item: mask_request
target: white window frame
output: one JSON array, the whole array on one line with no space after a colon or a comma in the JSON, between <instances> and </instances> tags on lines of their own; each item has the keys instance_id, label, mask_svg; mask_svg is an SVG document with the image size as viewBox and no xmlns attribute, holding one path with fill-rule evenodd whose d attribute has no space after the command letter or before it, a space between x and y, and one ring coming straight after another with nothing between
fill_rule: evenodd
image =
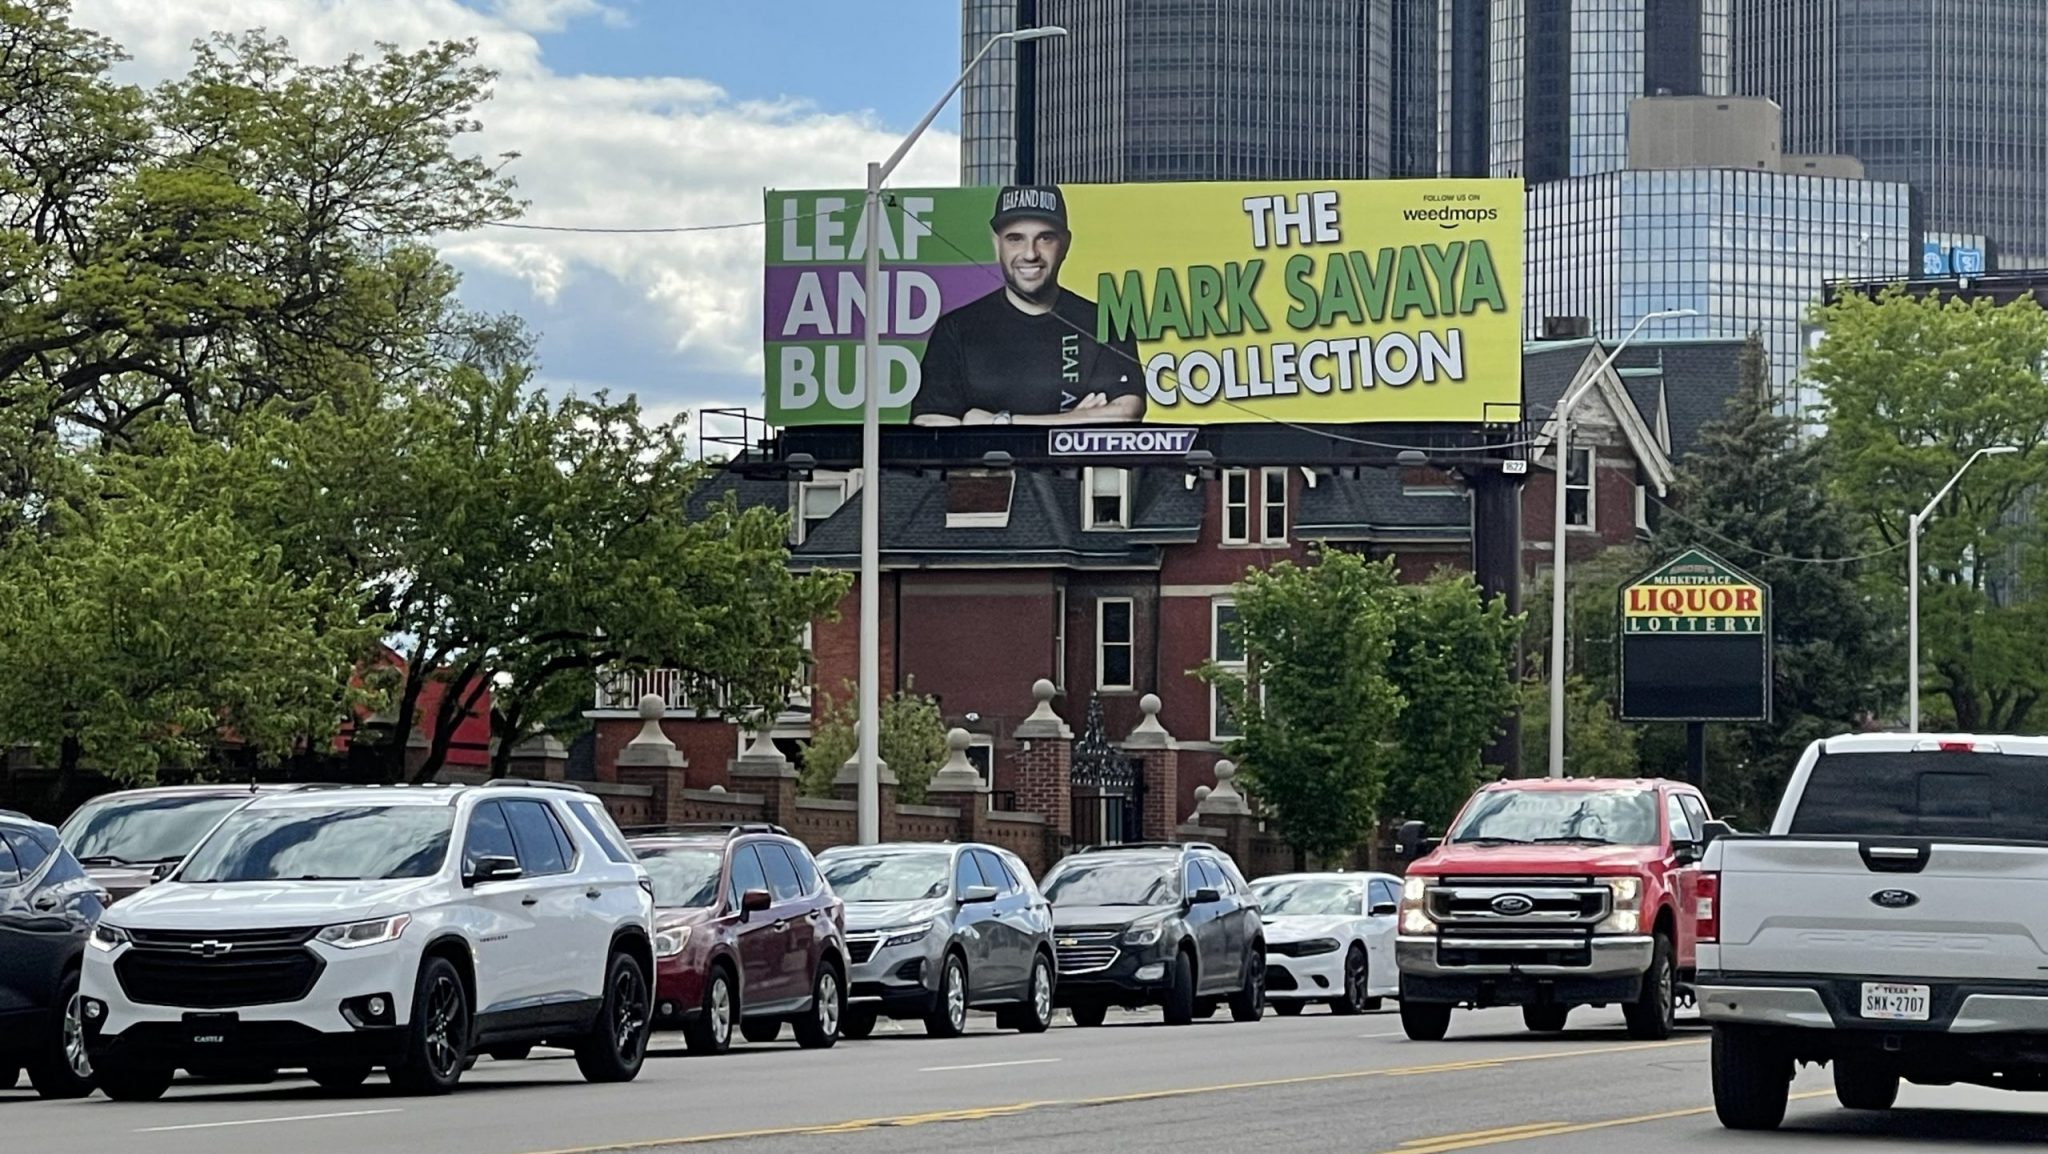
<instances>
[{"instance_id":1,"label":"white window frame","mask_svg":"<svg viewBox=\"0 0 2048 1154\"><path fill-rule=\"evenodd\" d=\"M1218 666L1243 678L1248 666L1243 654L1235 661L1222 661L1220 652L1222 641L1220 610L1227 607L1235 609L1235 598L1222 597L1213 599L1210 606L1210 659ZM1242 737L1242 732L1225 734L1219 725L1224 713L1220 686L1212 684L1209 688L1209 722L1210 738L1213 742L1222 743Z\"/></svg>"},{"instance_id":2,"label":"white window frame","mask_svg":"<svg viewBox=\"0 0 2048 1154\"><path fill-rule=\"evenodd\" d=\"M1222 475L1220 537L1224 544L1250 544L1253 530L1253 512L1252 469L1225 469ZM1234 509L1243 515L1243 530L1234 533L1231 520ZM1233 483L1242 485L1242 499L1234 501L1231 496Z\"/></svg>"},{"instance_id":3,"label":"white window frame","mask_svg":"<svg viewBox=\"0 0 2048 1154\"><path fill-rule=\"evenodd\" d=\"M1100 691L1129 691L1135 689L1135 621L1135 600L1127 597L1104 597L1097 599L1096 644L1096 688ZM1129 636L1125 641L1113 643L1129 650L1129 681L1115 684L1108 680L1106 673L1106 654L1111 644L1105 634L1106 608L1114 603L1124 605L1129 611L1127 618Z\"/></svg>"},{"instance_id":4,"label":"white window frame","mask_svg":"<svg viewBox=\"0 0 2048 1154\"><path fill-rule=\"evenodd\" d=\"M1131 520L1130 471L1121 467L1107 466L1088 466L1083 469L1082 502L1083 528L1088 531L1112 530L1117 531L1128 530ZM1104 471L1113 473L1117 479L1119 515L1115 521L1097 521L1095 514L1095 477Z\"/></svg>"},{"instance_id":5,"label":"white window frame","mask_svg":"<svg viewBox=\"0 0 2048 1154\"><path fill-rule=\"evenodd\" d=\"M1648 491L1646 485L1639 483L1635 486L1634 502L1635 508L1635 525L1637 529L1645 532L1649 531L1648 518Z\"/></svg>"},{"instance_id":6,"label":"white window frame","mask_svg":"<svg viewBox=\"0 0 2048 1154\"><path fill-rule=\"evenodd\" d=\"M1598 454L1596 446L1572 446L1567 451L1568 455L1561 466L1566 469L1565 499L1566 505L1565 513L1567 529L1574 531L1592 532L1597 530L1597 480ZM1570 496L1577 491L1584 491L1586 499L1586 510L1584 523L1573 521L1570 516ZM1581 485L1571 483L1569 463L1583 453L1586 464L1586 481Z\"/></svg>"},{"instance_id":7,"label":"white window frame","mask_svg":"<svg viewBox=\"0 0 2048 1154\"><path fill-rule=\"evenodd\" d=\"M1261 470L1258 507L1260 540L1264 544L1283 544L1287 541L1291 518L1290 497L1291 485L1286 467L1269 467ZM1271 499L1273 485L1277 480L1279 487L1278 513L1280 518L1279 533L1272 533L1271 519L1277 505Z\"/></svg>"},{"instance_id":8,"label":"white window frame","mask_svg":"<svg viewBox=\"0 0 2048 1154\"><path fill-rule=\"evenodd\" d=\"M1066 688L1067 644L1066 630L1068 602L1066 588L1056 588L1054 645L1052 679L1055 689L1061 691Z\"/></svg>"},{"instance_id":9,"label":"white window frame","mask_svg":"<svg viewBox=\"0 0 2048 1154\"><path fill-rule=\"evenodd\" d=\"M845 480L831 481L813 481L799 481L793 529L796 543L801 544L807 539L810 531L810 521L807 511L807 494L811 491L834 491L839 495L833 513L847 500L847 484ZM833 514L827 514L820 522L828 518Z\"/></svg>"}]
</instances>

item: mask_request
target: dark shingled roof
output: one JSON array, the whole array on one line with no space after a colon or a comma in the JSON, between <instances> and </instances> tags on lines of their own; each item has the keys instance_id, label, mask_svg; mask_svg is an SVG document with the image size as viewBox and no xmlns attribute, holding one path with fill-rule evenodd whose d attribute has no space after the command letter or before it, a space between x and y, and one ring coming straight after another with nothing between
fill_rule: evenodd
<instances>
[{"instance_id":1,"label":"dark shingled roof","mask_svg":"<svg viewBox=\"0 0 2048 1154\"><path fill-rule=\"evenodd\" d=\"M1379 469L1362 469L1356 477L1340 473L1318 477L1315 487L1302 490L1296 520L1298 533L1303 537L1333 540L1464 537L1469 536L1470 506L1466 494L1408 494L1394 471Z\"/></svg>"},{"instance_id":2,"label":"dark shingled roof","mask_svg":"<svg viewBox=\"0 0 2048 1154\"><path fill-rule=\"evenodd\" d=\"M1646 427L1655 431L1660 401L1671 433L1670 457L1676 463L1696 448L1701 428L1721 417L1738 384L1741 339L1688 339L1658 342L1639 340L1622 349L1614 364ZM1545 422L1588 357L1595 354L1593 340L1532 343L1524 348L1525 406L1532 421Z\"/></svg>"}]
</instances>

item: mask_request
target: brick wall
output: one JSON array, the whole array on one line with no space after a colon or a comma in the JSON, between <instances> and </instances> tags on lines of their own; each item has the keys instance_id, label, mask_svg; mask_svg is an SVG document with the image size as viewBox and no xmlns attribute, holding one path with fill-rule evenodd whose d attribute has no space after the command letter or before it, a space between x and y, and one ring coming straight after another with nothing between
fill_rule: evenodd
<instances>
[{"instance_id":1,"label":"brick wall","mask_svg":"<svg viewBox=\"0 0 2048 1154\"><path fill-rule=\"evenodd\" d=\"M683 751L688 762L688 785L697 788L708 788L714 784L732 787L727 777L727 762L740 751L739 732L735 725L723 721L688 718L665 718L662 723L662 732ZM617 756L639 733L644 723L639 718L600 718L593 723L594 759L598 781L616 781Z\"/></svg>"}]
</instances>

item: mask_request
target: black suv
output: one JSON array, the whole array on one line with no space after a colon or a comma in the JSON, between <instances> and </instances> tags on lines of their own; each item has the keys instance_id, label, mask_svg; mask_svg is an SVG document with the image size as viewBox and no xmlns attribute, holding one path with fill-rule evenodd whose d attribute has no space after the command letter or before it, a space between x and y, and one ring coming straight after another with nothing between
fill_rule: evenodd
<instances>
[{"instance_id":1,"label":"black suv","mask_svg":"<svg viewBox=\"0 0 2048 1154\"><path fill-rule=\"evenodd\" d=\"M1055 948L1059 971L1055 1003L1068 1009L1078 1026L1101 1025L1110 1007L1163 1006L1166 1023L1176 1025L1211 1015L1226 1000L1237 1022L1257 1021L1264 1015L1266 946L1257 901L1229 856L1208 843L1143 843L1089 848L1067 856L1046 875L1041 888L1053 906Z\"/></svg>"},{"instance_id":2,"label":"black suv","mask_svg":"<svg viewBox=\"0 0 2048 1154\"><path fill-rule=\"evenodd\" d=\"M36 1091L44 1098L78 1098L90 1093L93 1087L78 997L80 967L89 936L103 909L106 896L61 845L54 829L11 811L0 811L0 1089L12 1089L24 1066Z\"/></svg>"}]
</instances>

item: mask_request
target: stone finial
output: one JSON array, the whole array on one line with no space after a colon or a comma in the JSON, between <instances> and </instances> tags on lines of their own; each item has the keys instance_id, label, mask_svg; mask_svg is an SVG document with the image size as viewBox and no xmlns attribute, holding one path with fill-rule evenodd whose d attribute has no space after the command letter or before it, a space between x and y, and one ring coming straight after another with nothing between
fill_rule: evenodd
<instances>
[{"instance_id":1,"label":"stone finial","mask_svg":"<svg viewBox=\"0 0 2048 1154\"><path fill-rule=\"evenodd\" d=\"M659 695L647 694L639 699L638 714L643 722L640 732L619 754L616 764L620 766L666 768L684 768L688 763L686 757L662 729L662 720L667 711L665 699Z\"/></svg>"},{"instance_id":2,"label":"stone finial","mask_svg":"<svg viewBox=\"0 0 2048 1154\"><path fill-rule=\"evenodd\" d=\"M1237 774L1237 766L1232 762L1226 759L1217 761L1214 768L1218 786L1202 798L1197 808L1197 814L1249 814L1249 808L1241 794L1236 790L1233 781Z\"/></svg>"},{"instance_id":3,"label":"stone finial","mask_svg":"<svg viewBox=\"0 0 2048 1154\"><path fill-rule=\"evenodd\" d=\"M707 792L721 794L728 792L723 784L713 783L709 788Z\"/></svg>"},{"instance_id":4,"label":"stone finial","mask_svg":"<svg viewBox=\"0 0 2048 1154\"><path fill-rule=\"evenodd\" d=\"M972 743L972 736L964 728L949 729L946 739L949 751L948 759L933 776L927 788L927 793L978 793L986 791L987 785L966 755Z\"/></svg>"},{"instance_id":5,"label":"stone finial","mask_svg":"<svg viewBox=\"0 0 2048 1154\"><path fill-rule=\"evenodd\" d=\"M536 731L514 746L510 754L515 758L528 758L542 760L567 760L569 754L566 745L550 732Z\"/></svg>"},{"instance_id":6,"label":"stone finial","mask_svg":"<svg viewBox=\"0 0 2048 1154\"><path fill-rule=\"evenodd\" d=\"M1161 750L1171 748L1173 743L1171 735L1157 719L1162 707L1161 699L1155 694L1148 693L1141 698L1139 705L1143 718L1124 742L1125 748L1135 750L1146 749Z\"/></svg>"},{"instance_id":7,"label":"stone finial","mask_svg":"<svg viewBox=\"0 0 2048 1154\"><path fill-rule=\"evenodd\" d=\"M1199 785L1193 792L1196 805L1195 814L1190 816L1188 824L1193 824L1195 816L1200 814L1202 804L1213 792L1212 787L1205 785Z\"/></svg>"},{"instance_id":8,"label":"stone finial","mask_svg":"<svg viewBox=\"0 0 2048 1154\"><path fill-rule=\"evenodd\" d=\"M1037 704L1034 710L1014 731L1016 737L1025 740L1054 739L1072 739L1072 732L1052 708L1052 702L1058 691L1056 686L1048 679L1039 679L1033 685L1032 692Z\"/></svg>"},{"instance_id":9,"label":"stone finial","mask_svg":"<svg viewBox=\"0 0 2048 1154\"><path fill-rule=\"evenodd\" d=\"M788 767L788 759L776 745L768 729L764 727L757 732L753 741L737 760L741 764L759 771Z\"/></svg>"},{"instance_id":10,"label":"stone finial","mask_svg":"<svg viewBox=\"0 0 2048 1154\"><path fill-rule=\"evenodd\" d=\"M842 765L834 780L834 786L844 785L858 786L860 779L859 749L860 737L860 723L856 722L852 727L854 739L854 751ZM886 761L880 755L878 750L876 759L879 784L896 785L899 780Z\"/></svg>"}]
</instances>

